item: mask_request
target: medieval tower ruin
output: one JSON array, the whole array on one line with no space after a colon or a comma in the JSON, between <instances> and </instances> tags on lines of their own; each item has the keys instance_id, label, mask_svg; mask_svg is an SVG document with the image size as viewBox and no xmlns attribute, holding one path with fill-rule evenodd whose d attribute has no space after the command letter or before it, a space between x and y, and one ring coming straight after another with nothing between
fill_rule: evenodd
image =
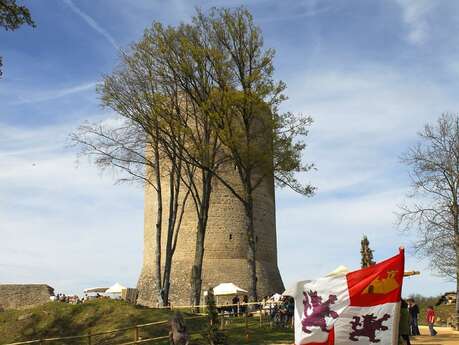
<instances>
[{"instance_id":1,"label":"medieval tower ruin","mask_svg":"<svg viewBox=\"0 0 459 345\"><path fill-rule=\"evenodd\" d=\"M248 290L250 277L247 261L247 236L245 232L246 217L242 203L224 186L214 178L205 242L205 248L203 266L202 289L206 290L221 283L233 283L244 289ZM284 288L277 264L277 248L275 212L274 182L272 178L264 181L256 190L254 201L256 242L257 250L257 294L261 297L277 292L282 293ZM196 234L196 218L194 206L190 201L185 208L183 219L173 260L171 278L170 303L177 305L188 305L190 300L191 282L191 269L194 257ZM156 306L157 301L153 294L154 279L155 227L156 218L155 211L155 194L151 186L147 185L145 191L144 255L142 271L138 283L139 294L138 303L149 306ZM168 213L168 199L166 194L163 198L164 215ZM230 168L227 173L228 178L237 179L235 170ZM162 193L167 193L168 189L165 185ZM167 224L163 222L163 230Z\"/></svg>"}]
</instances>

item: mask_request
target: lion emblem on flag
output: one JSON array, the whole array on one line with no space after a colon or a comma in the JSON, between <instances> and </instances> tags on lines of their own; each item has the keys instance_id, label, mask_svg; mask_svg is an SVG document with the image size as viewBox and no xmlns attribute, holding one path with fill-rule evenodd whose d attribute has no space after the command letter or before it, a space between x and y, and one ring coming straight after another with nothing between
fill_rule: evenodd
<instances>
[{"instance_id":1,"label":"lion emblem on flag","mask_svg":"<svg viewBox=\"0 0 459 345\"><path fill-rule=\"evenodd\" d=\"M367 314L363 316L362 324L360 316L354 316L352 321L350 321L353 331L349 335L349 339L353 341L359 341L358 337L368 337L370 342L377 343L382 340L376 338L376 331L384 331L388 330L388 327L383 325L383 322L387 321L390 317L390 315L386 314L381 318L378 319L374 314Z\"/></svg>"},{"instance_id":2,"label":"lion emblem on flag","mask_svg":"<svg viewBox=\"0 0 459 345\"><path fill-rule=\"evenodd\" d=\"M308 292L303 292L304 297L303 301L304 309L304 317L301 322L302 326L302 331L306 333L311 333L310 327L320 327L321 331L328 332L326 322L326 317L332 318L334 319L338 318L338 314L329 307L337 301L337 295L329 295L328 300L322 303L322 297L318 295L316 291L309 290Z\"/></svg>"}]
</instances>

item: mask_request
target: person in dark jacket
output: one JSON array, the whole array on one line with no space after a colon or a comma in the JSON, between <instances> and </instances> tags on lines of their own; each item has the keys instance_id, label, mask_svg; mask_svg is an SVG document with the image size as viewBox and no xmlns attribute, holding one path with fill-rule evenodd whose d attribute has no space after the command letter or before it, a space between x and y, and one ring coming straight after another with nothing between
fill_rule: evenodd
<instances>
[{"instance_id":1,"label":"person in dark jacket","mask_svg":"<svg viewBox=\"0 0 459 345\"><path fill-rule=\"evenodd\" d=\"M402 299L401 302L400 316L399 327L399 336L402 340L402 344L409 345L411 345L410 340L409 333L410 335L410 325L409 318L408 305L405 300Z\"/></svg>"},{"instance_id":2,"label":"person in dark jacket","mask_svg":"<svg viewBox=\"0 0 459 345\"><path fill-rule=\"evenodd\" d=\"M411 298L407 300L408 304L408 309L410 317L410 333L412 336L416 336L420 335L419 327L418 326L418 322L419 308L414 299L412 298Z\"/></svg>"}]
</instances>

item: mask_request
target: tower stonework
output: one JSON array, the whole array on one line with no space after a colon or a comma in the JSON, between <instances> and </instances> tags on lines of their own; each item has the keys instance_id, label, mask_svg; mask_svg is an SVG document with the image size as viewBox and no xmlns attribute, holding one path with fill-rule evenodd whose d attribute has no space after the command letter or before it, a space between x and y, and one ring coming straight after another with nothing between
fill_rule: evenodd
<instances>
[{"instance_id":1,"label":"tower stonework","mask_svg":"<svg viewBox=\"0 0 459 345\"><path fill-rule=\"evenodd\" d=\"M250 279L250 273L247 261L247 243L245 210L241 202L224 186L214 177L205 239L202 278L202 287L203 291L222 283L233 283L244 289L248 290ZM278 292L283 292L284 288L277 264L277 240L276 236L274 182L272 178L266 178L254 192L254 219L256 242L257 293L260 297ZM173 257L169 301L175 305L189 305L191 292L191 269L194 259L197 217L194 205L190 199L185 208L182 222L178 237L177 247ZM154 292L155 228L156 220L156 195L152 187L147 185L145 191L144 255L142 270L138 283L139 296L137 303L148 306L157 306L157 301ZM162 240L166 237L167 218L169 202L167 193L168 189L164 183L163 188L163 231ZM238 178L234 169L229 169L225 175L236 183Z\"/></svg>"}]
</instances>

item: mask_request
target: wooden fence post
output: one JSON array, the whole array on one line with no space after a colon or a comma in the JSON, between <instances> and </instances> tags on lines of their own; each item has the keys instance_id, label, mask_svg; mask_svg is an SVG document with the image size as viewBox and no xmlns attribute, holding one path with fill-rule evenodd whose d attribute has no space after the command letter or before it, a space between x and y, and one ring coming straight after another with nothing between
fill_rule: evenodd
<instances>
[{"instance_id":1,"label":"wooden fence post","mask_svg":"<svg viewBox=\"0 0 459 345\"><path fill-rule=\"evenodd\" d=\"M247 342L249 340L248 325L248 306L246 303L245 308L245 324L246 334L246 338Z\"/></svg>"},{"instance_id":2,"label":"wooden fence post","mask_svg":"<svg viewBox=\"0 0 459 345\"><path fill-rule=\"evenodd\" d=\"M223 330L224 328L224 313L221 313L220 316L220 329Z\"/></svg>"},{"instance_id":3,"label":"wooden fence post","mask_svg":"<svg viewBox=\"0 0 459 345\"><path fill-rule=\"evenodd\" d=\"M134 341L138 341L139 339L139 330L138 326L135 326L134 331Z\"/></svg>"},{"instance_id":4,"label":"wooden fence post","mask_svg":"<svg viewBox=\"0 0 459 345\"><path fill-rule=\"evenodd\" d=\"M91 331L88 331L88 336L87 343L88 345L92 345L92 342Z\"/></svg>"},{"instance_id":5,"label":"wooden fence post","mask_svg":"<svg viewBox=\"0 0 459 345\"><path fill-rule=\"evenodd\" d=\"M261 329L262 325L262 309L260 309L259 312L259 326Z\"/></svg>"}]
</instances>

